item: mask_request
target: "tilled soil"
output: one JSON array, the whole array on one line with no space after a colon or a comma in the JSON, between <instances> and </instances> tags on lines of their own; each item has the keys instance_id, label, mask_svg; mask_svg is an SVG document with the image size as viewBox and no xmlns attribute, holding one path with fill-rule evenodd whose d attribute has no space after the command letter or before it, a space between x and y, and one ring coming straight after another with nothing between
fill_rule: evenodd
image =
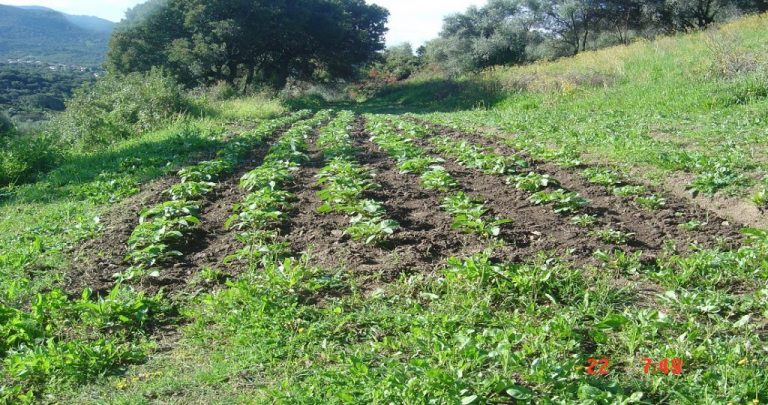
<instances>
[{"instance_id":1,"label":"tilled soil","mask_svg":"<svg viewBox=\"0 0 768 405\"><path fill-rule=\"evenodd\" d=\"M242 265L236 262L224 263L224 259L242 247L235 239L235 233L224 228L225 222L232 213L232 207L244 197L246 192L237 185L242 175L260 165L270 146L271 141L266 141L250 154L234 173L219 181L214 191L202 203L200 215L201 225L175 249L184 254L178 261L164 265L159 277L144 277L137 288L152 294L161 290L170 291L185 290L192 275L207 267L214 268L230 275L235 275L242 271ZM168 200L164 191L179 181L177 176L169 176L145 186L142 192L120 204L101 219L105 229L98 238L86 242L76 250L73 268L68 277L66 290L76 296L86 287L100 294L114 287L116 273L124 272L129 266L124 259L127 254L127 241L137 224L140 210ZM277 131L276 138L283 131Z\"/></svg>"},{"instance_id":2,"label":"tilled soil","mask_svg":"<svg viewBox=\"0 0 768 405\"><path fill-rule=\"evenodd\" d=\"M635 205L631 199L615 196L604 187L591 184L578 173L586 167L565 168L546 162L535 161L505 145L496 143L482 136L459 131L445 127L437 126L441 135L457 139L463 139L479 145L491 148L498 154L510 156L516 155L526 159L530 166L528 170L535 171L541 174L548 174L560 182L563 188L573 191L590 200L587 212L599 214L603 222L616 229L626 230L635 234L629 247L643 250L646 255L651 255L663 249L666 242L672 242L680 251L685 251L693 244L704 247L712 247L721 245L736 246L742 239L738 226L714 214L696 207L676 197L657 189L646 187L650 193L662 195L667 202L663 208L656 210L645 209ZM704 223L700 229L691 232L683 229L679 226L694 220ZM500 176L497 185L503 188L515 188L506 184Z\"/></svg>"},{"instance_id":3,"label":"tilled soil","mask_svg":"<svg viewBox=\"0 0 768 405\"><path fill-rule=\"evenodd\" d=\"M431 271L440 266L443 258L455 255L469 254L482 251L486 245L480 239L451 230L451 218L439 208L441 201L439 193L427 191L421 188L417 177L398 173L393 161L375 149L366 139L370 136L363 131L363 121L357 120L352 136L359 151L357 155L358 161L372 169L381 188L368 192L366 196L382 203L387 210L388 218L398 221L401 227L387 242L378 247L351 240L343 231L350 222L346 216L338 214L320 214L315 211L322 203L316 194L320 189L314 177L323 165L321 152L313 146L310 151L311 161L303 166L297 175L292 191L298 198L297 209L287 230L287 238L295 252L311 252L311 264L330 269L344 267L358 275L370 275L378 281L390 281L406 273Z\"/></svg>"},{"instance_id":4,"label":"tilled soil","mask_svg":"<svg viewBox=\"0 0 768 405\"><path fill-rule=\"evenodd\" d=\"M364 120L357 118L352 133L359 162L372 169L381 188L367 192L366 197L382 202L390 219L398 221L401 227L392 237L378 247L351 240L344 232L350 218L340 214L319 214L316 209L323 204L317 196L319 189L315 176L324 164L321 151L310 141L309 160L295 174L290 189L298 198L290 220L283 228L284 237L293 251L310 253L311 264L330 270L343 267L361 276L369 275L373 283L390 281L404 274L433 271L443 266L446 258L453 256L461 257L482 251L488 246L488 240L450 228L453 219L439 207L449 193L427 190L421 186L419 176L400 173L394 160L378 149L364 130ZM536 206L529 201L530 194L508 184L503 176L488 175L465 168L446 158L444 166L467 193L485 202L493 216L514 221L501 227L504 244L494 249L494 260L528 263L541 252L565 258L574 265L598 265L593 253L597 250L609 251L616 247L605 243L585 229L570 223L570 217L556 214L550 206ZM580 168L562 168L552 164L529 160L531 170L554 177L568 190L577 192L591 201L586 212L598 215L600 227L627 231L635 234L624 250L643 251L643 260L652 261L665 249L665 241L670 241L683 251L692 243L707 247L725 243L735 245L741 238L737 227L718 217L693 207L682 200L655 190L649 190L664 195L668 203L663 209L653 211L638 207L629 200L612 195L605 188L588 183L579 173ZM177 249L184 254L180 259L163 267L158 278L145 277L137 287L144 291L191 292L190 278L204 268L214 268L234 277L244 270L243 264L235 261L225 263L225 258L243 247L224 225L233 208L247 193L237 186L241 175L261 163L271 143L266 142L257 148L237 172L220 182L215 191L203 203L200 227ZM114 274L126 270L126 241L137 224L139 210L166 200L163 191L179 180L174 176L169 176L144 187L140 194L128 199L102 218L106 230L97 239L84 243L76 252L75 265L67 281L68 291L76 295L87 287L101 294L114 286ZM440 134L493 148L498 154L522 156L517 151L481 136L438 126ZM694 232L683 231L678 225L695 220L707 223L702 229ZM429 151L433 150L427 141L419 141Z\"/></svg>"}]
</instances>

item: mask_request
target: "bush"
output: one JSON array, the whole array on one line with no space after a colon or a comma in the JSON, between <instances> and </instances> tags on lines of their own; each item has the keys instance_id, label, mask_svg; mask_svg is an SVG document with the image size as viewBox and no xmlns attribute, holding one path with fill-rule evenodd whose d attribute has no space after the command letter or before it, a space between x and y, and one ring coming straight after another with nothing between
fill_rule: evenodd
<instances>
[{"instance_id":1,"label":"bush","mask_svg":"<svg viewBox=\"0 0 768 405\"><path fill-rule=\"evenodd\" d=\"M51 169L60 161L61 153L54 139L48 136L22 136L16 137L0 138L0 186L34 180L37 174Z\"/></svg>"},{"instance_id":2,"label":"bush","mask_svg":"<svg viewBox=\"0 0 768 405\"><path fill-rule=\"evenodd\" d=\"M10 134L14 131L14 126L12 122L8 116L4 113L0 111L0 139Z\"/></svg>"},{"instance_id":3,"label":"bush","mask_svg":"<svg viewBox=\"0 0 768 405\"><path fill-rule=\"evenodd\" d=\"M206 95L207 95L209 100L214 101L223 101L232 99L238 96L238 92L231 84L221 81L207 89Z\"/></svg>"},{"instance_id":4,"label":"bush","mask_svg":"<svg viewBox=\"0 0 768 405\"><path fill-rule=\"evenodd\" d=\"M70 143L81 147L112 143L156 129L187 108L187 103L182 93L182 89L174 80L159 69L146 74L134 73L122 77L112 76L101 79L94 84L87 84L76 91L72 98L67 103L67 110L56 118L50 130Z\"/></svg>"}]
</instances>

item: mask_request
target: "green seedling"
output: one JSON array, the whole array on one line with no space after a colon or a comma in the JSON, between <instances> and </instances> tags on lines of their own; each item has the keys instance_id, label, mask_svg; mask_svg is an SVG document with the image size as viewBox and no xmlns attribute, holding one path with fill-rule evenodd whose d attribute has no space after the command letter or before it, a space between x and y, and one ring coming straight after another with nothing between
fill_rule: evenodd
<instances>
[{"instance_id":1,"label":"green seedling","mask_svg":"<svg viewBox=\"0 0 768 405\"><path fill-rule=\"evenodd\" d=\"M666 204L666 199L665 199L658 195L654 194L649 196L641 196L636 198L635 201L639 206L649 209L653 210L657 210L663 208Z\"/></svg>"},{"instance_id":2,"label":"green seedling","mask_svg":"<svg viewBox=\"0 0 768 405\"><path fill-rule=\"evenodd\" d=\"M548 175L543 175L533 172L531 172L526 175L511 176L507 178L507 184L514 184L517 189L529 192L537 192L549 187L555 187L559 186L559 182Z\"/></svg>"},{"instance_id":3,"label":"green seedling","mask_svg":"<svg viewBox=\"0 0 768 405\"><path fill-rule=\"evenodd\" d=\"M450 191L459 187L458 183L454 179L445 169L439 166L433 166L430 170L421 175L421 183L424 188L444 192Z\"/></svg>"}]
</instances>

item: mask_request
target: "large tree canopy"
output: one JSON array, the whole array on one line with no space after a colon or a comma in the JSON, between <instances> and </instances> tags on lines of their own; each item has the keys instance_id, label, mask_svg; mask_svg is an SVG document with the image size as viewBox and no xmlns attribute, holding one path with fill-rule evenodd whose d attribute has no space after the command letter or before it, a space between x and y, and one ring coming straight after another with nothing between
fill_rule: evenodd
<instances>
[{"instance_id":1,"label":"large tree canopy","mask_svg":"<svg viewBox=\"0 0 768 405\"><path fill-rule=\"evenodd\" d=\"M289 77L301 79L345 77L354 73L356 67L373 59L379 50L383 50L388 11L378 6L366 4L364 0L151 0L132 9L113 35L107 60L107 67L111 72L120 74L149 71L154 67L162 67L174 74L183 84L192 85L223 81L234 83L237 78L243 78L246 86L256 79L282 88Z\"/></svg>"},{"instance_id":2,"label":"large tree canopy","mask_svg":"<svg viewBox=\"0 0 768 405\"><path fill-rule=\"evenodd\" d=\"M651 38L656 35L703 28L741 13L768 10L768 0L489 0L483 7L470 6L465 12L445 17L440 37L429 42L424 51L428 62L441 66L444 72L455 75L492 66L525 63L541 59L573 55L583 51L618 44L626 44L637 38Z\"/></svg>"}]
</instances>

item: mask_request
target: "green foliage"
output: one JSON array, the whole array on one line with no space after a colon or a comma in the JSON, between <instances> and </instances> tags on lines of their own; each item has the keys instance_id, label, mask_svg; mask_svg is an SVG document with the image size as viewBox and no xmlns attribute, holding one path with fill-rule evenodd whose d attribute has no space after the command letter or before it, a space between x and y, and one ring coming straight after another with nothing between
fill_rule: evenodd
<instances>
[{"instance_id":1,"label":"green foliage","mask_svg":"<svg viewBox=\"0 0 768 405\"><path fill-rule=\"evenodd\" d=\"M453 157L461 164L470 168L478 169L487 174L505 174L514 173L517 169L526 167L528 163L524 160L514 156L504 156L493 153L489 148L483 148L465 141L454 140L447 137L439 136L431 139L431 141L438 151Z\"/></svg>"},{"instance_id":2,"label":"green foliage","mask_svg":"<svg viewBox=\"0 0 768 405\"><path fill-rule=\"evenodd\" d=\"M452 15L445 18L442 31L439 38L428 43L425 50L426 56L430 62L440 65L446 72L455 75L496 65L515 64L525 62L528 58L526 51L529 38L536 36L528 30L529 25L525 11L519 3L500 0L494 0L480 8L471 7L465 13Z\"/></svg>"},{"instance_id":3,"label":"green foliage","mask_svg":"<svg viewBox=\"0 0 768 405\"><path fill-rule=\"evenodd\" d=\"M373 179L371 172L354 160L354 151L349 133L351 123L354 119L354 114L344 111L327 126L320 131L317 144L322 150L327 162L317 175L317 183L323 187L316 195L324 202L318 209L319 213L338 212L350 216L350 224L344 232L354 240L361 240L369 244L377 244L382 242L399 228L399 222L385 218L386 210L381 203L364 197L366 192L381 187Z\"/></svg>"},{"instance_id":4,"label":"green foliage","mask_svg":"<svg viewBox=\"0 0 768 405\"><path fill-rule=\"evenodd\" d=\"M713 195L718 191L728 187L743 184L746 180L743 175L739 173L732 168L725 165L718 164L700 174L689 184L688 189L694 192L700 192L709 195Z\"/></svg>"},{"instance_id":5,"label":"green foliage","mask_svg":"<svg viewBox=\"0 0 768 405\"><path fill-rule=\"evenodd\" d=\"M526 175L519 175L508 177L506 181L510 184L514 184L517 189L529 192L537 192L549 187L555 187L559 186L559 182L548 175L542 175L534 172L530 172Z\"/></svg>"},{"instance_id":6,"label":"green foliage","mask_svg":"<svg viewBox=\"0 0 768 405\"><path fill-rule=\"evenodd\" d=\"M39 61L69 65L97 66L103 63L113 22L94 17L74 16L47 9L25 8L0 5L0 29L3 33L4 46L0 51L0 60L5 61L9 59L22 59L26 61Z\"/></svg>"},{"instance_id":7,"label":"green foliage","mask_svg":"<svg viewBox=\"0 0 768 405\"><path fill-rule=\"evenodd\" d=\"M610 169L595 167L597 168L592 168L586 169L582 172L582 176L586 178L590 183L600 185L605 187L611 189L618 185L622 182L622 176Z\"/></svg>"},{"instance_id":8,"label":"green foliage","mask_svg":"<svg viewBox=\"0 0 768 405\"><path fill-rule=\"evenodd\" d=\"M404 80L408 78L419 70L422 65L422 59L415 55L411 44L405 43L398 45L389 47L381 54L379 62L373 64L369 73L369 79L375 79L382 80L389 83Z\"/></svg>"},{"instance_id":9,"label":"green foliage","mask_svg":"<svg viewBox=\"0 0 768 405\"><path fill-rule=\"evenodd\" d=\"M445 211L452 215L453 219L452 228L461 230L468 233L474 233L488 238L497 237L501 234L502 226L513 221L506 219L499 219L495 217L486 215L490 212L483 204L468 196L463 192L459 192L445 198L441 206Z\"/></svg>"},{"instance_id":10,"label":"green foliage","mask_svg":"<svg viewBox=\"0 0 768 405\"><path fill-rule=\"evenodd\" d=\"M601 229L592 232L593 235L597 237L601 240L606 243L617 245L622 245L627 243L635 234L612 229Z\"/></svg>"},{"instance_id":11,"label":"green foliage","mask_svg":"<svg viewBox=\"0 0 768 405\"><path fill-rule=\"evenodd\" d=\"M450 191L459 187L458 183L453 178L445 169L439 166L434 166L421 175L421 183L424 188L444 192Z\"/></svg>"},{"instance_id":12,"label":"green foliage","mask_svg":"<svg viewBox=\"0 0 768 405\"><path fill-rule=\"evenodd\" d=\"M166 68L186 86L224 81L232 85L241 77L245 88L256 81L282 89L289 78L325 80L354 73L353 66L367 62L383 47L383 38L388 12L383 8L360 1L331 2L319 0L304 0L299 4L255 2L234 2L221 0L169 1L154 0L135 7L129 11L125 20L118 25L112 38L106 64L111 73L148 72L154 67Z\"/></svg>"},{"instance_id":13,"label":"green foliage","mask_svg":"<svg viewBox=\"0 0 768 405\"><path fill-rule=\"evenodd\" d=\"M425 174L432 166L443 162L439 159L427 156L418 157L410 158L401 161L398 166L401 173L410 173L414 174L421 175Z\"/></svg>"},{"instance_id":14,"label":"green foliage","mask_svg":"<svg viewBox=\"0 0 768 405\"><path fill-rule=\"evenodd\" d=\"M5 359L5 367L0 374L5 382L0 392L0 401L26 401L42 393L51 385L82 383L101 375L116 371L122 366L142 361L146 355L145 347L130 340L143 334L151 319L155 319L167 309L159 296L149 298L128 288L118 285L104 297L93 297L90 290L85 290L79 299L69 299L61 292L57 290L38 295L29 309L24 311L0 305L0 353Z\"/></svg>"},{"instance_id":15,"label":"green foliage","mask_svg":"<svg viewBox=\"0 0 768 405\"><path fill-rule=\"evenodd\" d=\"M77 90L73 96L67 103L67 110L55 119L50 131L72 144L80 147L93 149L100 146L145 133L166 124L188 107L180 89L173 79L161 71L154 70L145 74L135 73L120 77L111 75L101 79L92 85L88 84Z\"/></svg>"},{"instance_id":16,"label":"green foliage","mask_svg":"<svg viewBox=\"0 0 768 405\"><path fill-rule=\"evenodd\" d=\"M666 199L659 195L655 194L653 195L636 197L635 202L642 207L647 208L653 210L657 210L663 208L666 204Z\"/></svg>"},{"instance_id":17,"label":"green foliage","mask_svg":"<svg viewBox=\"0 0 768 405\"><path fill-rule=\"evenodd\" d=\"M367 244L378 244L385 240L388 236L393 235L395 231L399 228L399 222L392 220L367 219L362 215L357 215L351 219L351 225L345 229L345 233L349 235L354 240L358 241L362 240Z\"/></svg>"},{"instance_id":18,"label":"green foliage","mask_svg":"<svg viewBox=\"0 0 768 405\"><path fill-rule=\"evenodd\" d=\"M590 228L594 226L597 222L597 218L595 216L588 214L581 214L583 215L578 215L571 218L570 222L575 225L584 228Z\"/></svg>"},{"instance_id":19,"label":"green foliage","mask_svg":"<svg viewBox=\"0 0 768 405\"><path fill-rule=\"evenodd\" d=\"M759 207L763 208L768 207L768 189L764 189L759 191L752 197L752 201Z\"/></svg>"},{"instance_id":20,"label":"green foliage","mask_svg":"<svg viewBox=\"0 0 768 405\"><path fill-rule=\"evenodd\" d=\"M81 69L70 67L56 67L53 71L47 66L39 66L32 63L26 63L10 64L0 63L0 89L4 89L0 95L0 111L6 110L13 120L23 125L49 120L51 112L63 111L65 107L64 101L72 94L73 90L83 85L83 83L95 81L94 74L99 70L92 68L85 68ZM0 115L5 115L1 111ZM0 128L0 133L4 132Z\"/></svg>"},{"instance_id":21,"label":"green foliage","mask_svg":"<svg viewBox=\"0 0 768 405\"><path fill-rule=\"evenodd\" d=\"M646 191L646 188L642 186L638 186L626 185L628 186L617 187L613 188L613 194L620 197L633 197L642 194Z\"/></svg>"},{"instance_id":22,"label":"green foliage","mask_svg":"<svg viewBox=\"0 0 768 405\"><path fill-rule=\"evenodd\" d=\"M553 204L555 212L561 214L571 214L580 210L588 205L589 201L581 197L578 193L572 192L567 192L561 189L553 191L541 191L532 195L529 199L532 203L538 205Z\"/></svg>"},{"instance_id":23,"label":"green foliage","mask_svg":"<svg viewBox=\"0 0 768 405\"><path fill-rule=\"evenodd\" d=\"M0 186L29 182L35 179L38 174L50 170L62 161L63 155L54 137L48 136L28 136L0 135Z\"/></svg>"},{"instance_id":24,"label":"green foliage","mask_svg":"<svg viewBox=\"0 0 768 405\"><path fill-rule=\"evenodd\" d=\"M5 137L9 136L13 133L15 129L13 123L9 117L7 116L5 112L0 112L0 141Z\"/></svg>"}]
</instances>

